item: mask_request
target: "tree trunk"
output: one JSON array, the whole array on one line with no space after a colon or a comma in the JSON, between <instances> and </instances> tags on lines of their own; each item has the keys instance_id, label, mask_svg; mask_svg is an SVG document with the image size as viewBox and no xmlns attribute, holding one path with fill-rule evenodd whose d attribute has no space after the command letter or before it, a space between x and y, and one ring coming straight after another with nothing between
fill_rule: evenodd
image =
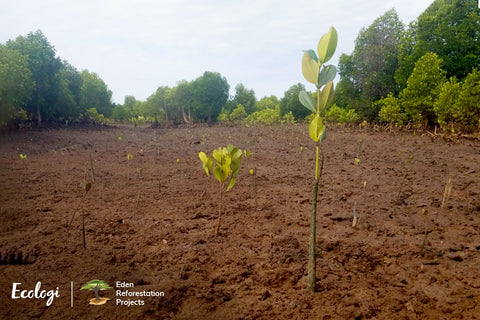
<instances>
[{"instance_id":1,"label":"tree trunk","mask_svg":"<svg viewBox=\"0 0 480 320\"><path fill-rule=\"evenodd\" d=\"M37 125L40 126L42 121L40 109L39 107L37 110Z\"/></svg>"},{"instance_id":2,"label":"tree trunk","mask_svg":"<svg viewBox=\"0 0 480 320\"><path fill-rule=\"evenodd\" d=\"M100 288L96 287L92 290L94 290L95 296L96 297L95 301L100 301L99 290L99 289Z\"/></svg>"}]
</instances>

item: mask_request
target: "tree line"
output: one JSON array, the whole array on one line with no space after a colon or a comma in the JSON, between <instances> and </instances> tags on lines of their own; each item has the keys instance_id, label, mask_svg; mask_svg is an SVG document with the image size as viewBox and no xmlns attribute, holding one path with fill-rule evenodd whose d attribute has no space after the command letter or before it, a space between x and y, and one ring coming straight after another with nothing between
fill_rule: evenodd
<instances>
[{"instance_id":1,"label":"tree line","mask_svg":"<svg viewBox=\"0 0 480 320\"><path fill-rule=\"evenodd\" d=\"M44 34L40 30L21 36L0 45L0 127L9 126L22 121L32 121L40 125L43 121L83 121L87 116L95 113L110 116L113 110L112 93L102 79L95 73L84 70L80 72L72 65L56 56L54 48L48 41Z\"/></svg>"},{"instance_id":2,"label":"tree line","mask_svg":"<svg viewBox=\"0 0 480 320\"><path fill-rule=\"evenodd\" d=\"M480 129L480 75L478 71L480 64L480 11L477 0L436 0L414 21L407 26L400 21L394 8L375 20L369 27L361 30L355 42L354 50L350 55L342 54L338 65L341 78L336 88L336 107L355 111L361 119L399 124L410 123L417 125L439 125L453 129L455 126L468 131Z\"/></svg>"},{"instance_id":3,"label":"tree line","mask_svg":"<svg viewBox=\"0 0 480 320\"><path fill-rule=\"evenodd\" d=\"M475 0L435 0L418 18L405 27L393 8L358 33L352 54L341 54L338 65L340 80L336 86L335 103L324 115L327 121L340 122L358 122L363 120L396 124L439 125L445 128L472 131L480 128L480 40L480 11ZM217 72L207 71L192 81L181 80L173 87L161 86L144 101L137 100L134 96L126 96L123 104L112 104L112 93L102 79L95 73L84 70L80 72L66 61L56 57L54 48L40 30L0 44L0 126L10 126L26 121L39 124L43 121L56 122L103 122L106 118L137 123L142 121L183 123L224 121L272 124L282 122L302 121L309 113L299 102L298 93L306 88L300 83L292 85L280 99L273 95L257 99L253 90L247 88L241 83L236 85L234 95L229 96L230 86L226 78Z\"/></svg>"},{"instance_id":4,"label":"tree line","mask_svg":"<svg viewBox=\"0 0 480 320\"><path fill-rule=\"evenodd\" d=\"M231 112L235 111L232 119L241 119L244 115L238 110L242 109L246 116L252 114L265 123L278 122L283 115L293 110L296 116L301 117L303 111L297 99L298 93L304 87L300 84L295 85L286 92L285 98L280 100L275 96L265 97L257 101L254 91L247 88L241 83L236 86L234 96L229 96L230 86L226 78L217 72L208 71L192 81L181 80L175 87L161 86L144 101L137 100L133 95L126 96L123 104L112 103L112 92L98 74L85 70L79 71L69 63L56 56L55 50L41 30L0 44L0 127L10 127L25 123L31 123L39 125L43 122L72 123L78 122L95 123L103 123L109 118L118 121L140 122L149 120L155 124L161 121L180 123L229 121Z\"/></svg>"}]
</instances>

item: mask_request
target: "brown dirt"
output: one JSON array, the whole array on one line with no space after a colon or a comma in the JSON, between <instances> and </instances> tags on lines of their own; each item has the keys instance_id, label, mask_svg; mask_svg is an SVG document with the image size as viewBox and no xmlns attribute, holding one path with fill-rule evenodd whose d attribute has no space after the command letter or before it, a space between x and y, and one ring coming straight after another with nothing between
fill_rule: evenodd
<instances>
[{"instance_id":1,"label":"brown dirt","mask_svg":"<svg viewBox=\"0 0 480 320\"><path fill-rule=\"evenodd\" d=\"M253 128L220 128L137 129L122 127L99 130L70 129L0 135L0 319L138 319L480 319L480 142L468 140L453 142L409 132L390 133L365 129L331 129L324 143L325 165L319 197L317 278L318 293L308 293L306 270L314 156L314 149L305 125ZM220 236L215 236L218 202L218 183L205 175L198 157L198 151L210 152L229 143L252 150L253 156L244 159L235 187L226 196ZM133 291L153 290L165 292L163 297L145 297L143 306L116 305L116 290L104 290L101 295L113 299L102 306L88 305L94 293L79 288L91 279L101 279L114 288L119 281L135 284ZM13 282L18 282L21 290L32 290L39 280L44 291L59 288L59 296L48 308L44 299L11 299ZM95 181L90 191L83 197L82 185L90 180L89 149L94 163ZM451 194L443 211L441 206L445 183L450 176L453 182ZM257 171L257 205L253 195L253 177L248 171L255 167ZM353 209L355 204L360 219L357 228L352 228ZM87 250L82 245L82 216L85 222ZM70 305L72 281L75 306ZM20 153L28 155L25 161L20 160ZM76 213L69 230L67 224Z\"/></svg>"}]
</instances>

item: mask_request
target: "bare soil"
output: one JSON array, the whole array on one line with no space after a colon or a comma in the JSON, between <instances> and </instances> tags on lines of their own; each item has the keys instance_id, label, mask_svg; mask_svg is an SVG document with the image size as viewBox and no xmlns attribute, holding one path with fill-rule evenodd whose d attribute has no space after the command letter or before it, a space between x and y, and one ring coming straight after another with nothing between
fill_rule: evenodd
<instances>
[{"instance_id":1,"label":"bare soil","mask_svg":"<svg viewBox=\"0 0 480 320\"><path fill-rule=\"evenodd\" d=\"M315 150L306 125L249 128L204 127L161 129L119 127L99 130L59 129L0 135L0 318L5 319L442 319L480 319L480 142L472 140L451 141L411 132L388 132L363 128L329 130L323 145L325 160L319 199L317 246L317 293L308 292L306 271ZM218 213L219 183L212 177L207 177L198 158L199 151L209 152L230 142L254 154L244 160L234 188L226 194L220 234L215 236ZM47 307L45 299L11 299L13 282L22 290L33 290L40 280L42 290L58 290L59 296ZM131 291L156 291L165 293L160 297L123 297L122 300L143 300L143 305L124 306L117 303L117 282L132 283ZM101 306L90 305L94 292L80 289L84 283L99 278L115 289L100 291L100 296L112 299ZM91 181L90 152L94 168L94 183L86 195L83 186ZM451 177L452 191L441 209L445 185ZM352 228L354 206L359 218L358 227ZM85 250L82 238L82 222L85 226ZM256 168L256 178L248 172Z\"/></svg>"}]
</instances>

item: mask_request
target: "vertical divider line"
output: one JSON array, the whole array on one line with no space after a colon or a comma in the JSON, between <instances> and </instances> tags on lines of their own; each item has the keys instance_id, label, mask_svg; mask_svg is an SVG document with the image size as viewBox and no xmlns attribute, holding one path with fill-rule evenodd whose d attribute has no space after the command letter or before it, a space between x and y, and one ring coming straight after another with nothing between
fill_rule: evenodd
<instances>
[{"instance_id":1,"label":"vertical divider line","mask_svg":"<svg viewBox=\"0 0 480 320\"><path fill-rule=\"evenodd\" d=\"M73 308L73 281L71 281L71 308Z\"/></svg>"}]
</instances>

